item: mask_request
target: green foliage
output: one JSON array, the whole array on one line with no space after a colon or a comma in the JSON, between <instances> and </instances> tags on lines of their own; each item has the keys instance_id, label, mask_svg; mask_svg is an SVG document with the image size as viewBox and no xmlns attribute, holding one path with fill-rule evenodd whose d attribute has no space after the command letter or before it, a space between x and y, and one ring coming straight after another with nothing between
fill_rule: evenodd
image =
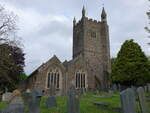
<instances>
[{"instance_id":1,"label":"green foliage","mask_svg":"<svg viewBox=\"0 0 150 113\"><path fill-rule=\"evenodd\" d=\"M18 77L19 80L23 80L27 79L27 75L25 73L21 73Z\"/></svg>"},{"instance_id":2,"label":"green foliage","mask_svg":"<svg viewBox=\"0 0 150 113\"><path fill-rule=\"evenodd\" d=\"M116 59L115 60L113 65L112 63L112 75L111 77L113 82L118 83L129 86L131 85L135 85L137 86L147 84L145 83L150 82L150 66L148 60L148 59L142 51L139 45L132 40L126 40L123 45L122 45L120 50L118 54Z\"/></svg>"},{"instance_id":3,"label":"green foliage","mask_svg":"<svg viewBox=\"0 0 150 113\"><path fill-rule=\"evenodd\" d=\"M18 85L20 81L20 79L18 75L22 74L25 71L23 70L24 64L24 54L21 48L16 46L13 46L9 44L0 44L0 60L1 58L0 63L0 90L5 90L3 89L7 87L10 91L11 90L15 89Z\"/></svg>"},{"instance_id":4,"label":"green foliage","mask_svg":"<svg viewBox=\"0 0 150 113\"><path fill-rule=\"evenodd\" d=\"M8 103L6 102L0 102L0 110L1 110L7 107L8 105Z\"/></svg>"}]
</instances>

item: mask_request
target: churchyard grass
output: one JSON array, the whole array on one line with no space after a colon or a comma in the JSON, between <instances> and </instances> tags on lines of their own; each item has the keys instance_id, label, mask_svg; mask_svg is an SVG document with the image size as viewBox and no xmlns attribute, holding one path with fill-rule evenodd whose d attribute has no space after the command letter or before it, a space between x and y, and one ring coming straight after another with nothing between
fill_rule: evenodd
<instances>
[{"instance_id":1,"label":"churchyard grass","mask_svg":"<svg viewBox=\"0 0 150 113\"><path fill-rule=\"evenodd\" d=\"M120 97L119 93L115 93L112 95L105 93L98 94L90 93L86 93L86 94L80 97L80 110L81 112L79 113L120 113L118 112L114 109L111 108L116 108L121 107ZM40 105L41 113L67 113L67 97L57 97L57 107L53 108L47 108L45 102L46 104L46 101L47 97L42 97ZM106 108L100 107L99 107L93 104L95 102L101 102L106 103L110 106ZM9 104L5 102L0 102L0 110L4 108ZM148 106L150 106L150 102L149 101ZM150 109L149 108L149 113L150 113Z\"/></svg>"},{"instance_id":2,"label":"churchyard grass","mask_svg":"<svg viewBox=\"0 0 150 113\"><path fill-rule=\"evenodd\" d=\"M8 106L8 103L6 102L0 102L0 110L1 110Z\"/></svg>"},{"instance_id":3,"label":"churchyard grass","mask_svg":"<svg viewBox=\"0 0 150 113\"><path fill-rule=\"evenodd\" d=\"M118 107L122 106L120 104L120 100L119 93L116 93L111 96L105 93L99 94L100 95L95 95L92 93L86 93L85 95L80 97L80 109L81 113L101 113L99 112L104 113L119 113L117 112L112 110L111 108L114 107ZM66 112L67 108L66 110L67 106L66 108L67 103L66 99L68 98L64 97L57 97L57 105L59 105L55 108L52 108L48 109L45 104L46 100L47 97L43 97L41 101L41 113L66 113L67 111ZM94 103L95 102L103 102L108 103L110 107L106 109L102 108L100 108L92 103ZM97 97L100 96L102 97Z\"/></svg>"}]
</instances>

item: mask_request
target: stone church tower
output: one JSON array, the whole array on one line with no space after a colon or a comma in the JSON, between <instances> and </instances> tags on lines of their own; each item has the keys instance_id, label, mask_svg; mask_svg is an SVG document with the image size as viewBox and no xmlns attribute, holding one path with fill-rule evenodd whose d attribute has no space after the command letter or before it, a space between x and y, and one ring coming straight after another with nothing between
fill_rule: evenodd
<instances>
[{"instance_id":1,"label":"stone church tower","mask_svg":"<svg viewBox=\"0 0 150 113\"><path fill-rule=\"evenodd\" d=\"M27 80L27 88L30 89L38 88L42 89L45 93L47 96L49 91L52 86L55 90L55 94L58 95L64 95L71 87L73 85L75 86L77 90L82 89L84 89L88 91L92 91L97 89L102 90L107 90L109 86L109 75L111 71L110 56L109 35L109 28L107 24L107 15L104 8L102 10L101 17L101 21L98 21L90 19L85 15L86 11L84 7L83 6L81 21L80 19L77 23L75 18L74 17L73 24L73 59L69 61L62 62L54 55L50 60L43 64L30 75Z\"/></svg>"},{"instance_id":2,"label":"stone church tower","mask_svg":"<svg viewBox=\"0 0 150 113\"><path fill-rule=\"evenodd\" d=\"M90 19L87 18L85 14L86 12L84 7L83 6L82 13L82 17L81 19L77 24L75 19L74 17L73 26L73 59L74 59L80 55L82 55L85 60L89 65L92 72L91 78L94 78L93 81L89 81L91 82L91 88L95 88L93 87L100 85L102 89L104 89L108 87L108 75L110 72L110 54L109 39L109 35L107 21L107 16L105 11L104 8L103 8L101 16L101 22Z\"/></svg>"}]
</instances>

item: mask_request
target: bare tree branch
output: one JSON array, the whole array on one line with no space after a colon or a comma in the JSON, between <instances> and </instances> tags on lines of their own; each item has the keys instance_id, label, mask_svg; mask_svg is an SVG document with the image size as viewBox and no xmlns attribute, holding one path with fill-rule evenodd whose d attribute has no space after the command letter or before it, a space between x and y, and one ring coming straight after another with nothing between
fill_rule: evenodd
<instances>
[{"instance_id":1,"label":"bare tree branch","mask_svg":"<svg viewBox=\"0 0 150 113\"><path fill-rule=\"evenodd\" d=\"M1 4L0 7L0 42L5 40L1 40L1 39L5 39L11 36L11 35L16 33L17 29L16 22L17 18L16 14L15 16L12 12L7 12L4 7L3 8Z\"/></svg>"}]
</instances>

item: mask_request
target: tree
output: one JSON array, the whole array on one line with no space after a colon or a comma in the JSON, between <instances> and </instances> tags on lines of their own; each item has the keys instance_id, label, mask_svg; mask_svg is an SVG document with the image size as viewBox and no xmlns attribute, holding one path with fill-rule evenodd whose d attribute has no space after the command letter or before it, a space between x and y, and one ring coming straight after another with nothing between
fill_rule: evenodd
<instances>
[{"instance_id":1,"label":"tree","mask_svg":"<svg viewBox=\"0 0 150 113\"><path fill-rule=\"evenodd\" d=\"M150 33L150 29L148 26L146 27L145 28L148 33ZM150 18L150 10L146 13L148 17L149 20ZM147 43L150 45L150 42ZM149 22L149 24L150 24L150 23ZM150 36L149 37L150 39ZM150 1L150 0L149 0L149 1Z\"/></svg>"},{"instance_id":2,"label":"tree","mask_svg":"<svg viewBox=\"0 0 150 113\"><path fill-rule=\"evenodd\" d=\"M143 51L142 51L140 46L132 40L126 40L121 47L121 48L118 54L116 59L115 60L113 65L112 66L112 75L111 77L113 82L122 84L127 86L136 85L136 86L143 85L149 82L150 82L150 66L148 60L148 59L145 55Z\"/></svg>"},{"instance_id":3,"label":"tree","mask_svg":"<svg viewBox=\"0 0 150 113\"><path fill-rule=\"evenodd\" d=\"M5 87L9 87L10 90L16 88L20 80L22 80L21 76L18 75L22 75L20 74L24 73L23 66L24 68L24 58L25 60L24 55L25 55L22 50L22 49L16 46L12 46L7 44L1 44L0 47L0 59L1 57L0 64L0 75L1 75L0 77L2 81L0 81L0 83L4 85L5 83ZM9 86L10 84L11 86Z\"/></svg>"},{"instance_id":4,"label":"tree","mask_svg":"<svg viewBox=\"0 0 150 113\"><path fill-rule=\"evenodd\" d=\"M17 29L16 22L17 16L13 14L13 12L10 13L5 10L5 8L0 5L0 42L6 41L7 38L11 36L10 35L14 34L12 35L14 35Z\"/></svg>"},{"instance_id":5,"label":"tree","mask_svg":"<svg viewBox=\"0 0 150 113\"><path fill-rule=\"evenodd\" d=\"M21 73L24 73L23 67L24 67L24 54L22 49L20 45L20 41L15 39L15 40L11 38L15 38L17 37L16 33L17 29L18 31L16 23L17 18L15 17L18 17L11 12L12 13L10 13L5 10L5 8L0 5L0 90L4 90L6 87L10 90L11 90L15 89L18 85L20 80L22 80L21 76L19 76L23 74Z\"/></svg>"}]
</instances>

